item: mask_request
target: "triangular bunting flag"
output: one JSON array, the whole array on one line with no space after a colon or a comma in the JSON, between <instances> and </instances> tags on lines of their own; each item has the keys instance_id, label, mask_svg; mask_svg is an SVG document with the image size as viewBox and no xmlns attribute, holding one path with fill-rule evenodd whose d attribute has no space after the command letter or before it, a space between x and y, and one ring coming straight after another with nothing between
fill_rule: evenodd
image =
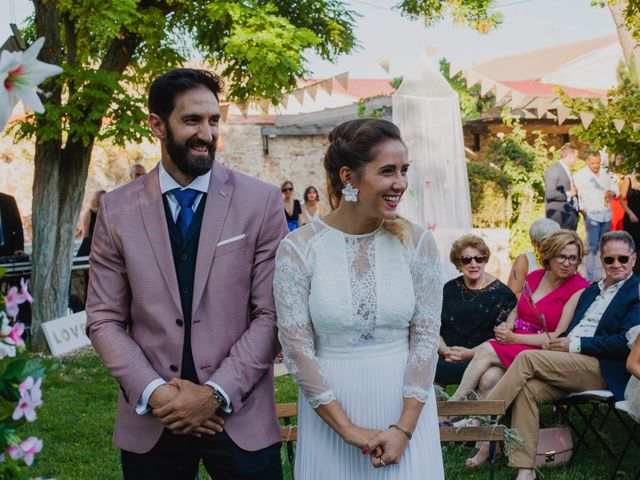
<instances>
[{"instance_id":1,"label":"triangular bunting flag","mask_svg":"<svg viewBox=\"0 0 640 480\"><path fill-rule=\"evenodd\" d=\"M472 69L469 69L466 73L467 87L470 88L476 84L481 81L482 75L480 74L476 71Z\"/></svg>"},{"instance_id":2,"label":"triangular bunting flag","mask_svg":"<svg viewBox=\"0 0 640 480\"><path fill-rule=\"evenodd\" d=\"M333 83L333 79L331 78L323 81L319 83L319 87L326 91L327 94L331 96L332 95Z\"/></svg>"},{"instance_id":3,"label":"triangular bunting flag","mask_svg":"<svg viewBox=\"0 0 640 480\"><path fill-rule=\"evenodd\" d=\"M282 97L280 104L283 106L284 110L287 110L290 96L289 94L284 94Z\"/></svg>"},{"instance_id":4,"label":"triangular bunting flag","mask_svg":"<svg viewBox=\"0 0 640 480\"><path fill-rule=\"evenodd\" d=\"M304 102L304 89L297 89L293 91L292 94L300 104L302 106Z\"/></svg>"},{"instance_id":5,"label":"triangular bunting flag","mask_svg":"<svg viewBox=\"0 0 640 480\"><path fill-rule=\"evenodd\" d=\"M511 92L511 89L505 85L497 82L496 87L496 92L495 97L496 103L498 103L507 95Z\"/></svg>"},{"instance_id":6,"label":"triangular bunting flag","mask_svg":"<svg viewBox=\"0 0 640 480\"><path fill-rule=\"evenodd\" d=\"M527 94L523 92L516 90L512 90L511 95L511 107L512 109L517 108L522 108L526 106L526 104Z\"/></svg>"},{"instance_id":7,"label":"triangular bunting flag","mask_svg":"<svg viewBox=\"0 0 640 480\"><path fill-rule=\"evenodd\" d=\"M439 49L435 47L430 45L426 45L425 47L425 51L428 57L434 57L439 51Z\"/></svg>"},{"instance_id":8,"label":"triangular bunting flag","mask_svg":"<svg viewBox=\"0 0 640 480\"><path fill-rule=\"evenodd\" d=\"M226 105L220 105L220 110L221 118L223 122L227 122L226 121L228 114L230 105L228 104L224 104Z\"/></svg>"},{"instance_id":9,"label":"triangular bunting flag","mask_svg":"<svg viewBox=\"0 0 640 480\"><path fill-rule=\"evenodd\" d=\"M490 78L482 75L481 80L481 95L483 96L485 95L495 86L496 82Z\"/></svg>"},{"instance_id":10,"label":"triangular bunting flag","mask_svg":"<svg viewBox=\"0 0 640 480\"><path fill-rule=\"evenodd\" d=\"M452 78L462 71L462 67L457 61L451 60L453 61L450 61L449 73L449 77Z\"/></svg>"},{"instance_id":11,"label":"triangular bunting flag","mask_svg":"<svg viewBox=\"0 0 640 480\"><path fill-rule=\"evenodd\" d=\"M388 73L390 72L390 62L388 57L385 57L377 60L377 64Z\"/></svg>"},{"instance_id":12,"label":"triangular bunting flag","mask_svg":"<svg viewBox=\"0 0 640 480\"><path fill-rule=\"evenodd\" d=\"M317 91L318 87L318 83L314 83L304 88L309 95L310 97L314 102L316 99Z\"/></svg>"},{"instance_id":13,"label":"triangular bunting flag","mask_svg":"<svg viewBox=\"0 0 640 480\"><path fill-rule=\"evenodd\" d=\"M530 103L529 108L534 108L538 111L536 113L538 120L542 118L548 110L553 100L552 98L544 97L538 97Z\"/></svg>"},{"instance_id":14,"label":"triangular bunting flag","mask_svg":"<svg viewBox=\"0 0 640 480\"><path fill-rule=\"evenodd\" d=\"M595 117L595 114L588 112L580 112L579 114L584 130L588 129L591 123Z\"/></svg>"},{"instance_id":15,"label":"triangular bunting flag","mask_svg":"<svg viewBox=\"0 0 640 480\"><path fill-rule=\"evenodd\" d=\"M269 108L271 104L271 101L268 99L261 99L259 103L261 109L266 116L269 112Z\"/></svg>"},{"instance_id":16,"label":"triangular bunting flag","mask_svg":"<svg viewBox=\"0 0 640 480\"><path fill-rule=\"evenodd\" d=\"M618 133L622 133L621 132L625 124L625 120L619 119L614 119L613 122L616 129Z\"/></svg>"},{"instance_id":17,"label":"triangular bunting flag","mask_svg":"<svg viewBox=\"0 0 640 480\"><path fill-rule=\"evenodd\" d=\"M248 116L248 107L249 107L248 103L244 102L243 103L237 104L236 105L239 109L241 112L242 115L246 120Z\"/></svg>"},{"instance_id":18,"label":"triangular bunting flag","mask_svg":"<svg viewBox=\"0 0 640 480\"><path fill-rule=\"evenodd\" d=\"M558 121L558 125L562 125L569 115L571 111L569 108L562 106L558 106L557 109Z\"/></svg>"},{"instance_id":19,"label":"triangular bunting flag","mask_svg":"<svg viewBox=\"0 0 640 480\"><path fill-rule=\"evenodd\" d=\"M534 119L538 118L537 113L537 109L533 108L529 109L522 109L523 114L526 119Z\"/></svg>"},{"instance_id":20,"label":"triangular bunting flag","mask_svg":"<svg viewBox=\"0 0 640 480\"><path fill-rule=\"evenodd\" d=\"M344 73L339 75L335 77L336 81L340 84L345 91L349 90L348 89L349 75L348 71Z\"/></svg>"}]
</instances>

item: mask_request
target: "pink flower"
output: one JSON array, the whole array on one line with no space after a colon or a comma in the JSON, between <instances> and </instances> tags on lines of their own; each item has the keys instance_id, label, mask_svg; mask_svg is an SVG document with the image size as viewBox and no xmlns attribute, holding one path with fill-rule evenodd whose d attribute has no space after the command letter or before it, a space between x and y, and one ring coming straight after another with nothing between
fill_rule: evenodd
<instances>
[{"instance_id":1,"label":"pink flower","mask_svg":"<svg viewBox=\"0 0 640 480\"><path fill-rule=\"evenodd\" d=\"M505 137L505 133L503 132L499 132L498 131L497 136L499 139L503 139Z\"/></svg>"},{"instance_id":2,"label":"pink flower","mask_svg":"<svg viewBox=\"0 0 640 480\"><path fill-rule=\"evenodd\" d=\"M19 311L19 304L23 303L22 298L18 292L18 288L14 286L9 289L4 299L6 312L11 317L15 318Z\"/></svg>"},{"instance_id":3,"label":"pink flower","mask_svg":"<svg viewBox=\"0 0 640 480\"><path fill-rule=\"evenodd\" d=\"M36 408L42 405L41 392L38 384L38 389L35 391L33 396L28 392L22 392L21 397L12 415L13 420L18 420L24 416L27 421L32 422L36 420Z\"/></svg>"},{"instance_id":4,"label":"pink flower","mask_svg":"<svg viewBox=\"0 0 640 480\"><path fill-rule=\"evenodd\" d=\"M22 303L25 301L29 302L31 304L33 303L33 299L28 290L28 281L23 278L22 278L20 282L20 294L23 300Z\"/></svg>"},{"instance_id":5,"label":"pink flower","mask_svg":"<svg viewBox=\"0 0 640 480\"><path fill-rule=\"evenodd\" d=\"M22 338L22 334L24 333L24 324L20 322L16 322L13 326L5 342L12 344L19 347L25 345L25 344Z\"/></svg>"},{"instance_id":6,"label":"pink flower","mask_svg":"<svg viewBox=\"0 0 640 480\"><path fill-rule=\"evenodd\" d=\"M37 437L31 436L17 446L8 446L7 452L14 461L22 459L27 466L31 466L34 460L35 454L40 452L43 447L43 441Z\"/></svg>"}]
</instances>

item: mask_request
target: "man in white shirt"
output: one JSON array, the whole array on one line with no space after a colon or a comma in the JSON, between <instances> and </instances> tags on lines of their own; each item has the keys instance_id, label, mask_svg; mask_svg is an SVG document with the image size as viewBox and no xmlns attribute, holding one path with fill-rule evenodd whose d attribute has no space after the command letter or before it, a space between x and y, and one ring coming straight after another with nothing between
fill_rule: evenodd
<instances>
[{"instance_id":1,"label":"man in white shirt","mask_svg":"<svg viewBox=\"0 0 640 480\"><path fill-rule=\"evenodd\" d=\"M585 222L588 252L585 264L587 272L587 281L592 282L598 280L602 274L602 268L598 258L599 245L602 235L610 230L612 215L609 200L618 196L619 190L615 180L606 167L602 168L600 155L595 151L590 151L587 155L586 166L574 175L574 179L577 189L579 200L580 210Z\"/></svg>"},{"instance_id":2,"label":"man in white shirt","mask_svg":"<svg viewBox=\"0 0 640 480\"><path fill-rule=\"evenodd\" d=\"M625 365L627 357L630 352L625 336L627 331L640 322L640 306L638 296L639 280L632 272L636 259L634 242L630 235L622 230L603 234L600 247L601 257L606 276L601 282L592 285L582 293L566 335L549 340L541 350L527 350L520 353L502 378L485 400L505 400L507 407L513 406L511 426L519 431L526 444L526 450L514 449L509 458L509 465L519 469L517 480L531 480L536 478L534 473L539 424L538 409L540 404L549 403L564 397L569 393L594 389L609 389L619 401L623 399L625 386L629 378Z\"/></svg>"}]
</instances>

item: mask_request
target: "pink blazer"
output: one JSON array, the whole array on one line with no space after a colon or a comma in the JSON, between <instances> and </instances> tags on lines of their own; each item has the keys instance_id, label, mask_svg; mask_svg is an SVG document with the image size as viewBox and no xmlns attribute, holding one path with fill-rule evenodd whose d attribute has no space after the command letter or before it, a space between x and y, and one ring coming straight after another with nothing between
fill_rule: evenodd
<instances>
[{"instance_id":1,"label":"pink blazer","mask_svg":"<svg viewBox=\"0 0 640 480\"><path fill-rule=\"evenodd\" d=\"M225 429L234 442L246 450L255 451L279 441L280 435L275 410L272 362L279 349L272 287L275 253L281 239L288 233L281 196L277 188L224 168L216 162L213 168L200 235L193 296L191 341L194 361L201 384L211 379L230 395L233 411L225 421ZM181 367L184 329L177 320L183 318L168 230L156 167L148 174L103 196L93 236L87 304L87 333L104 364L121 386L113 441L116 447L137 453L145 453L155 445L164 427L149 413L139 416L134 409L144 388L158 376L168 381L181 373L170 370L171 366Z\"/></svg>"}]
</instances>

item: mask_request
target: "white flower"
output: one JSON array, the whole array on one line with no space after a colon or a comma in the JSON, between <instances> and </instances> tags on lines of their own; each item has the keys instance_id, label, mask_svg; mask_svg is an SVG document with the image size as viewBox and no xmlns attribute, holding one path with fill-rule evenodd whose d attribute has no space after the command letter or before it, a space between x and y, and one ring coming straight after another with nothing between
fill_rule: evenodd
<instances>
[{"instance_id":1,"label":"white flower","mask_svg":"<svg viewBox=\"0 0 640 480\"><path fill-rule=\"evenodd\" d=\"M22 101L25 107L40 113L44 113L44 107L36 92L36 86L47 78L62 72L62 67L38 61L37 57L44 43L44 38L40 37L25 52L11 52L4 50L0 53L0 129L4 128L10 116L13 109L18 102Z\"/></svg>"}]
</instances>

